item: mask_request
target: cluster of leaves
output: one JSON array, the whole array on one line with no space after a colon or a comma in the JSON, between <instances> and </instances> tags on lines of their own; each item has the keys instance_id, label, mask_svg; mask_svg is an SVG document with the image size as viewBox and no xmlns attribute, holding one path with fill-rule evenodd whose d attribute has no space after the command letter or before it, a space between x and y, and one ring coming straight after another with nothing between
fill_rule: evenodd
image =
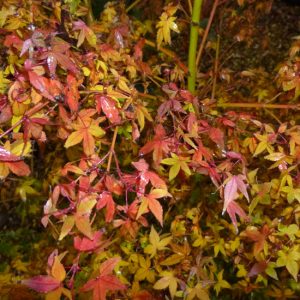
<instances>
[{"instance_id":1,"label":"cluster of leaves","mask_svg":"<svg viewBox=\"0 0 300 300\"><path fill-rule=\"evenodd\" d=\"M185 87L186 68L173 52L163 46L171 44L171 38L183 30L177 23L176 14L186 14L184 6L168 3L164 8L159 19L143 24L127 14L124 6L109 2L98 20L90 23L88 8L78 1L29 1L24 5L12 0L4 4L0 12L1 38L6 54L0 74L1 112L0 179L9 181L9 175L30 176L35 173L28 164L28 158L38 159L36 152L42 153L44 168L51 171L44 178L43 186L50 187L50 195L43 208L42 223L57 242L56 249L49 254L45 275L38 275L22 280L23 284L38 292L45 293L47 299L87 299L87 293L95 300L118 294L127 299L161 299L165 297L189 299L207 299L215 297L238 297L246 293L281 298L294 296L299 289L297 281L300 261L299 242L300 184L298 167L300 146L300 127L291 121L275 125L253 114L216 109L215 100L191 94ZM286 99L297 101L299 94L298 54L299 44L297 39L291 50L289 60L280 68L278 76L278 91L287 93ZM243 70L239 84L249 83L257 88L254 92L260 103L277 90L273 87L263 93L264 79L254 81L257 77L266 78L263 71ZM217 95L222 94L231 81L227 69L220 69ZM23 184L19 194L25 202L27 194L34 195L34 191ZM199 80L199 87L209 83L211 73L209 69ZM152 36L155 29L158 49L148 49L154 42L145 39ZM52 169L53 155L60 157L59 165ZM218 101L220 106L228 104L229 94ZM233 7L247 5L245 0L231 3ZM159 48L167 56L160 58L156 55Z\"/></svg>"}]
</instances>

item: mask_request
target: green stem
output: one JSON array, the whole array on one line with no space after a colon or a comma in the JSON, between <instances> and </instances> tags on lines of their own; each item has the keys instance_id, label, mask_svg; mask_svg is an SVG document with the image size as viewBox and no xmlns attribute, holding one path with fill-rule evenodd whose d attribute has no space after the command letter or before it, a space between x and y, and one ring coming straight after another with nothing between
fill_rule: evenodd
<instances>
[{"instance_id":1,"label":"green stem","mask_svg":"<svg viewBox=\"0 0 300 300\"><path fill-rule=\"evenodd\" d=\"M202 0L194 0L194 3L192 13L192 20L190 34L189 48L188 59L188 67L189 71L188 82L188 89L191 93L195 93L196 79L196 74L197 70L196 65L196 59L198 40L198 30L200 19L202 3Z\"/></svg>"},{"instance_id":2,"label":"green stem","mask_svg":"<svg viewBox=\"0 0 300 300\"><path fill-rule=\"evenodd\" d=\"M130 6L126 8L126 11L127 13L131 10L138 4L140 4L138 3L142 1L141 0L137 0L133 2Z\"/></svg>"},{"instance_id":3,"label":"green stem","mask_svg":"<svg viewBox=\"0 0 300 300\"><path fill-rule=\"evenodd\" d=\"M87 20L87 24L89 27L92 23L93 25L94 20L94 16L93 14L91 0L84 0L84 4L86 5L88 9Z\"/></svg>"}]
</instances>

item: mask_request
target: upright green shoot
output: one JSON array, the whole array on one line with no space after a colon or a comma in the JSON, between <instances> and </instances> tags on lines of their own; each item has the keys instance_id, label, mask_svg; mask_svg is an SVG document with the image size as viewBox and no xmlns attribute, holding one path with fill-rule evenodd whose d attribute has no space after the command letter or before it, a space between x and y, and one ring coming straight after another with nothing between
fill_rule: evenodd
<instances>
[{"instance_id":1,"label":"upright green shoot","mask_svg":"<svg viewBox=\"0 0 300 300\"><path fill-rule=\"evenodd\" d=\"M198 31L200 19L201 14L202 0L195 0L194 3L192 11L192 17L190 35L189 47L188 62L189 75L188 78L188 90L193 93L195 92L196 80L197 67L196 66L196 59L198 40Z\"/></svg>"}]
</instances>

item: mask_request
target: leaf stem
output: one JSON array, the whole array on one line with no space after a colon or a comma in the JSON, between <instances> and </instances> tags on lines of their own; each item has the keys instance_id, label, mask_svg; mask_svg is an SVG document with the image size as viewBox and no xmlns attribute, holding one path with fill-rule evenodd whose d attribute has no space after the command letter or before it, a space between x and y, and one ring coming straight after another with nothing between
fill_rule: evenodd
<instances>
[{"instance_id":1,"label":"leaf stem","mask_svg":"<svg viewBox=\"0 0 300 300\"><path fill-rule=\"evenodd\" d=\"M197 70L196 65L196 52L198 41L198 29L200 21L201 10L202 4L202 0L194 0L194 3L192 12L192 16L190 34L189 48L188 59L188 68L189 72L188 81L188 89L191 93L195 94L196 78L196 74Z\"/></svg>"}]
</instances>

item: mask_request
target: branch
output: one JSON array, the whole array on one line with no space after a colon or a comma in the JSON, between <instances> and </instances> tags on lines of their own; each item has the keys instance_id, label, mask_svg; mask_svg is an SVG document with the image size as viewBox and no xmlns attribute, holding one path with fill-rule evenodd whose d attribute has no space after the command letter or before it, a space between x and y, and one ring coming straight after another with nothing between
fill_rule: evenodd
<instances>
[{"instance_id":1,"label":"branch","mask_svg":"<svg viewBox=\"0 0 300 300\"><path fill-rule=\"evenodd\" d=\"M196 64L196 52L198 41L198 29L200 21L201 10L202 4L202 0L194 0L194 4L192 12L192 20L190 32L189 50L188 57L188 68L189 72L188 81L188 89L191 93L195 94L196 78L197 69Z\"/></svg>"},{"instance_id":2,"label":"branch","mask_svg":"<svg viewBox=\"0 0 300 300\"><path fill-rule=\"evenodd\" d=\"M300 104L277 104L257 103L234 103L229 102L225 103L215 103L210 106L224 108L254 108L261 109L259 108L270 109L287 109L300 110Z\"/></svg>"},{"instance_id":3,"label":"branch","mask_svg":"<svg viewBox=\"0 0 300 300\"><path fill-rule=\"evenodd\" d=\"M160 51L174 60L175 62L185 73L186 74L188 73L188 69L184 63L180 60L176 54L176 53L171 50L168 49L161 46L158 47L155 43L151 41L146 39L145 42L145 44L151 47L156 48Z\"/></svg>"},{"instance_id":4,"label":"branch","mask_svg":"<svg viewBox=\"0 0 300 300\"><path fill-rule=\"evenodd\" d=\"M200 62L200 58L201 59L204 48L211 26L215 13L217 7L219 2L219 0L215 0L214 3L213 7L210 14L209 20L204 33L200 46L199 50L197 54L196 64L197 68Z\"/></svg>"},{"instance_id":5,"label":"branch","mask_svg":"<svg viewBox=\"0 0 300 300\"><path fill-rule=\"evenodd\" d=\"M116 126L114 130L114 133L112 142L111 146L108 160L107 169L106 168L107 174L110 170L111 166L112 158L114 151L116 140L118 128L118 126Z\"/></svg>"},{"instance_id":6,"label":"branch","mask_svg":"<svg viewBox=\"0 0 300 300\"><path fill-rule=\"evenodd\" d=\"M30 117L39 111L44 107L48 105L50 101L46 101L46 102L37 104L26 113L23 116L23 117L8 129L0 135L0 139L4 137L6 135L12 131L17 127L23 123L25 119Z\"/></svg>"}]
</instances>

